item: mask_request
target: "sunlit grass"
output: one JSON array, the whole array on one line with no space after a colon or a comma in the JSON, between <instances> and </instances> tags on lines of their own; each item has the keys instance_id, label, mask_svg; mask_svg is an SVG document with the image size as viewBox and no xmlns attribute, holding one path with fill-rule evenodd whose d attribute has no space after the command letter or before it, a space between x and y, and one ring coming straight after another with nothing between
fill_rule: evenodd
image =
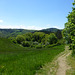
<instances>
[{"instance_id":1,"label":"sunlit grass","mask_svg":"<svg viewBox=\"0 0 75 75\"><path fill-rule=\"evenodd\" d=\"M42 68L43 65L47 63L52 61L56 55L57 55L61 52L64 51L64 45L57 46L50 48L34 49L36 48L25 48L21 47L18 45L14 45L13 43L6 39L1 39L3 40L0 40L1 41L0 46L0 74L3 75L34 75L37 69L38 71L41 67ZM3 44L4 43L6 44Z\"/></svg>"}]
</instances>

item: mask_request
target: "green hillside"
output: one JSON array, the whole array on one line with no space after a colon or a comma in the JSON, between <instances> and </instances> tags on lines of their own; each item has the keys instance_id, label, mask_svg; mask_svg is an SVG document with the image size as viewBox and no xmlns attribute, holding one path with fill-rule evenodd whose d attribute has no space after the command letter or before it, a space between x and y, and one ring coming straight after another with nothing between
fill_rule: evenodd
<instances>
[{"instance_id":1,"label":"green hillside","mask_svg":"<svg viewBox=\"0 0 75 75\"><path fill-rule=\"evenodd\" d=\"M37 69L38 71L41 67L42 68L43 65L47 63L52 61L54 58L55 57L61 52L64 51L64 45L57 46L50 48L44 48L40 49L32 48L27 48L21 47L21 46L17 44L13 44L9 39L4 38L0 38L0 75L18 75L16 74L21 75L35 75Z\"/></svg>"},{"instance_id":2,"label":"green hillside","mask_svg":"<svg viewBox=\"0 0 75 75\"><path fill-rule=\"evenodd\" d=\"M43 29L39 31L46 32L54 32L54 33L58 31L58 30L62 31L62 29L52 28L46 28L48 29Z\"/></svg>"},{"instance_id":3,"label":"green hillside","mask_svg":"<svg viewBox=\"0 0 75 75\"><path fill-rule=\"evenodd\" d=\"M28 32L34 32L36 30L32 30L20 29L0 29L0 37L11 37L9 36L14 37L18 35L24 34Z\"/></svg>"},{"instance_id":4,"label":"green hillside","mask_svg":"<svg viewBox=\"0 0 75 75\"><path fill-rule=\"evenodd\" d=\"M20 51L18 50L24 50L24 48L19 46L20 45L12 43L9 39L5 38L0 38L0 52L5 52L10 51L8 52L14 51L18 51L16 50Z\"/></svg>"},{"instance_id":5,"label":"green hillside","mask_svg":"<svg viewBox=\"0 0 75 75\"><path fill-rule=\"evenodd\" d=\"M54 33L58 31L58 30L61 31L60 29L54 28L47 28L49 29L36 30L32 30L20 29L0 29L0 37L11 37L9 36L14 37L18 35L20 35L30 32L34 33L32 32L37 32L38 31L39 32L43 32L47 34L49 34L53 32Z\"/></svg>"}]
</instances>

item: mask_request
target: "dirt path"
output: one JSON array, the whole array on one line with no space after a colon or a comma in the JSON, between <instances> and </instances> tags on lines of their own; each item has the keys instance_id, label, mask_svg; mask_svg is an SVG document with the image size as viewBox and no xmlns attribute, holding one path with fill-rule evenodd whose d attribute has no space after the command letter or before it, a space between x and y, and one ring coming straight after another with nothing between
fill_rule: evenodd
<instances>
[{"instance_id":1,"label":"dirt path","mask_svg":"<svg viewBox=\"0 0 75 75\"><path fill-rule=\"evenodd\" d=\"M71 51L67 51L68 50L68 46L65 47L66 50L64 51L66 51L63 55L59 57L58 56L57 63L58 61L58 66L59 66L57 70L56 75L66 75L66 72L69 68L70 70L70 67L66 61L68 60L65 58L71 54Z\"/></svg>"},{"instance_id":2,"label":"dirt path","mask_svg":"<svg viewBox=\"0 0 75 75\"><path fill-rule=\"evenodd\" d=\"M65 51L59 54L52 62L45 65L42 69L42 73L37 73L34 75L66 75L66 71L71 68L68 64L67 62L67 58L71 53L71 51L70 51L68 46L65 46Z\"/></svg>"}]
</instances>

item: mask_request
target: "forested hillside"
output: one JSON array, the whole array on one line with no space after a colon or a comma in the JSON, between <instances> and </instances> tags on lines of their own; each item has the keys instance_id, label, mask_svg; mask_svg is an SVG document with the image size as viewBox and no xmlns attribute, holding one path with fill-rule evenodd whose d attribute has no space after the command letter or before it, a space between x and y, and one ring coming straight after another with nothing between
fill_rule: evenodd
<instances>
[{"instance_id":1,"label":"forested hillside","mask_svg":"<svg viewBox=\"0 0 75 75\"><path fill-rule=\"evenodd\" d=\"M24 34L28 32L34 32L36 30L32 30L20 29L0 29L0 37L11 37L9 36L14 37L18 35Z\"/></svg>"},{"instance_id":2,"label":"forested hillside","mask_svg":"<svg viewBox=\"0 0 75 75\"><path fill-rule=\"evenodd\" d=\"M52 32L57 34L58 31L58 34L61 33L61 30L60 29L52 28L47 28L49 29L37 30L32 30L20 29L0 29L0 37L11 37L9 36L13 37L17 37L15 36L20 35L30 32L33 32L31 33L38 31L39 32L43 32L47 34L53 33ZM60 35L61 35L62 34L60 34Z\"/></svg>"}]
</instances>

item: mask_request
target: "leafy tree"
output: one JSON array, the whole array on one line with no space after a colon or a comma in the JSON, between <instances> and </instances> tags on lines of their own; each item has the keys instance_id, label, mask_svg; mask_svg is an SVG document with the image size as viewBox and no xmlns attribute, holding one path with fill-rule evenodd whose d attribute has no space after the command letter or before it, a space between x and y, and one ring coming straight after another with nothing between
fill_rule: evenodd
<instances>
[{"instance_id":1,"label":"leafy tree","mask_svg":"<svg viewBox=\"0 0 75 75\"><path fill-rule=\"evenodd\" d=\"M16 44L17 42L15 37L11 37L7 38L9 39L14 43Z\"/></svg>"},{"instance_id":2,"label":"leafy tree","mask_svg":"<svg viewBox=\"0 0 75 75\"><path fill-rule=\"evenodd\" d=\"M33 34L29 32L30 33L27 33L23 35L26 41L31 41L32 40L32 36Z\"/></svg>"},{"instance_id":3,"label":"leafy tree","mask_svg":"<svg viewBox=\"0 0 75 75\"><path fill-rule=\"evenodd\" d=\"M62 35L61 30L57 30L56 33L55 33L58 39L62 39Z\"/></svg>"},{"instance_id":4,"label":"leafy tree","mask_svg":"<svg viewBox=\"0 0 75 75\"><path fill-rule=\"evenodd\" d=\"M57 43L57 38L55 34L53 33L52 32L49 36L48 40L49 44L53 44Z\"/></svg>"},{"instance_id":5,"label":"leafy tree","mask_svg":"<svg viewBox=\"0 0 75 75\"><path fill-rule=\"evenodd\" d=\"M48 45L49 44L48 40L49 36L49 34L45 34L45 36L41 41L42 44Z\"/></svg>"},{"instance_id":6,"label":"leafy tree","mask_svg":"<svg viewBox=\"0 0 75 75\"><path fill-rule=\"evenodd\" d=\"M22 35L18 35L16 38L18 44L19 43L20 44L25 40L23 36Z\"/></svg>"},{"instance_id":7,"label":"leafy tree","mask_svg":"<svg viewBox=\"0 0 75 75\"><path fill-rule=\"evenodd\" d=\"M33 35L33 41L36 41L40 43L43 38L45 37L45 33L41 32L35 32Z\"/></svg>"},{"instance_id":8,"label":"leafy tree","mask_svg":"<svg viewBox=\"0 0 75 75\"><path fill-rule=\"evenodd\" d=\"M73 47L73 51L75 47L74 48L75 44L74 45L75 37L75 0L74 1L72 9L72 12L69 13L67 17L68 21L69 22L65 23L65 29L63 31L64 38L66 39L68 43L72 43Z\"/></svg>"},{"instance_id":9,"label":"leafy tree","mask_svg":"<svg viewBox=\"0 0 75 75\"><path fill-rule=\"evenodd\" d=\"M30 42L26 41L23 41L22 45L25 47L29 47L30 46Z\"/></svg>"}]
</instances>

